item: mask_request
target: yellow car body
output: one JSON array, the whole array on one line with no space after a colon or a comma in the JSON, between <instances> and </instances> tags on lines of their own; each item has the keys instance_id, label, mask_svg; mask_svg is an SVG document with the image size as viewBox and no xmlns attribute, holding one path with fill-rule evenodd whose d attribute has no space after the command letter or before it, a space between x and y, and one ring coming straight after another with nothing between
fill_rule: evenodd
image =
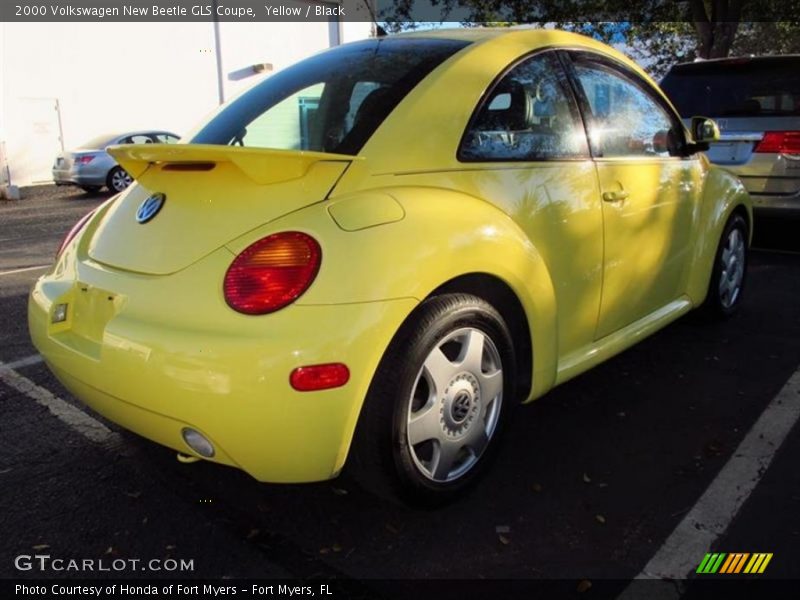
<instances>
[{"instance_id":1,"label":"yellow car body","mask_svg":"<svg viewBox=\"0 0 800 600\"><path fill-rule=\"evenodd\" d=\"M439 65L405 96L355 155L191 144L116 147L110 152L138 183L100 207L62 251L53 268L36 282L28 301L31 338L56 376L76 397L115 423L182 453L199 457L181 435L186 427L198 431L215 446L214 461L239 468L263 482L303 482L337 477L345 464L362 407L379 364L394 336L421 302L442 290L464 291L493 299L514 333L520 399L526 402L627 348L704 302L724 225L737 210L751 224L751 202L740 182L696 153L685 157L491 162L460 161L457 147L477 107L498 76L522 57L543 49L576 49L602 55L650 81L637 65L610 47L581 36L550 30L463 30L398 36L409 39L437 37L472 42ZM222 294L222 278L233 259L253 242L278 231L302 231L320 242L323 258L315 281L296 301L276 312L255 317L231 310ZM290 373L298 367L336 362L346 364L351 376L344 386L312 392L297 391L290 384ZM133 223L137 209L154 191L166 194L165 210L144 227ZM603 199L622 182L630 196L621 204ZM54 313L66 304L65 320L55 322Z\"/></svg>"}]
</instances>

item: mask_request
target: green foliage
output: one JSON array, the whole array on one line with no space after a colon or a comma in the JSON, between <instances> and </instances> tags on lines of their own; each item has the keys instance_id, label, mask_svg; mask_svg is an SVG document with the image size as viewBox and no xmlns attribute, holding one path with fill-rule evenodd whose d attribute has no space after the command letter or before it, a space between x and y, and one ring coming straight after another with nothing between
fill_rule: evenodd
<instances>
[{"instance_id":1,"label":"green foliage","mask_svg":"<svg viewBox=\"0 0 800 600\"><path fill-rule=\"evenodd\" d=\"M800 53L800 0L650 0L635 2L627 0L419 0L397 0L384 16L392 31L415 28L414 15L421 6L425 6L428 19L434 14L446 22L457 16L465 26L507 26L520 24L553 27L586 34L607 43L624 44L627 52L646 67L652 75L660 78L672 64L702 58L714 58L727 56Z\"/></svg>"}]
</instances>

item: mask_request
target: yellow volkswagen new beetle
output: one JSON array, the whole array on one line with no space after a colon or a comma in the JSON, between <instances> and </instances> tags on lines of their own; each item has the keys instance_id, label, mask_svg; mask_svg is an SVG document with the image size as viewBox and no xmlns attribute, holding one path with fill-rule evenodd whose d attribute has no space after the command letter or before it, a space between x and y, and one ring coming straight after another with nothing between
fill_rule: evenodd
<instances>
[{"instance_id":1,"label":"yellow volkswagen new beetle","mask_svg":"<svg viewBox=\"0 0 800 600\"><path fill-rule=\"evenodd\" d=\"M671 104L640 68L615 50L585 37L554 31L473 29L403 35L348 44L311 57L264 80L220 109L180 144L114 147L109 151L137 183L84 218L65 239L53 269L37 281L29 299L31 337L54 373L75 396L112 421L185 455L238 467L262 482L306 482L335 478L346 465L369 490L420 501L449 500L476 479L492 456L515 403L531 401L701 305L720 315L731 315L741 302L752 220L749 196L737 178L711 165L699 151L719 135L713 122L698 116L687 132Z\"/></svg>"}]
</instances>

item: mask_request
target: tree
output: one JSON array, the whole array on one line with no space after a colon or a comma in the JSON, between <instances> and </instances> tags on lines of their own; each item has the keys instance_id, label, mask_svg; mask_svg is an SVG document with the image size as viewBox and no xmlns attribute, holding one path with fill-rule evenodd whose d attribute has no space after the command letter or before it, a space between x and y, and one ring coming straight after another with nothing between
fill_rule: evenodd
<instances>
[{"instance_id":1,"label":"tree","mask_svg":"<svg viewBox=\"0 0 800 600\"><path fill-rule=\"evenodd\" d=\"M542 26L553 26L590 35L606 43L624 43L630 52L655 76L660 76L675 62L740 55L800 52L800 0L648 0L636 2L628 0L428 0L397 0L383 14L390 29L412 28L416 20L451 20L454 16L466 25L482 24L507 25L526 23Z\"/></svg>"}]
</instances>

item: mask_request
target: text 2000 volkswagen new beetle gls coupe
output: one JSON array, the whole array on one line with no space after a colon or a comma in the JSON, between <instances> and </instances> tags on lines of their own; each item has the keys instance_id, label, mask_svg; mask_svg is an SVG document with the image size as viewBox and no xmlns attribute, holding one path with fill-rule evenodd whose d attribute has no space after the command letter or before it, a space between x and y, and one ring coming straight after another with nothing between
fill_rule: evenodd
<instances>
[{"instance_id":1,"label":"text 2000 volkswagen new beetle gls coupe","mask_svg":"<svg viewBox=\"0 0 800 600\"><path fill-rule=\"evenodd\" d=\"M66 388L111 421L190 456L239 467L263 482L302 482L334 478L346 465L371 490L418 500L450 499L476 478L491 456L514 404L531 400L622 350L701 304L722 315L732 314L740 303L752 222L749 196L735 177L712 166L699 151L718 135L713 121L697 117L688 133L670 103L638 66L606 45L577 35L545 30L460 30L361 41L329 50L275 74L226 105L180 144L115 147L109 151L138 182L79 222L64 241L53 269L37 281L29 300L29 323L33 341Z\"/></svg>"}]
</instances>

